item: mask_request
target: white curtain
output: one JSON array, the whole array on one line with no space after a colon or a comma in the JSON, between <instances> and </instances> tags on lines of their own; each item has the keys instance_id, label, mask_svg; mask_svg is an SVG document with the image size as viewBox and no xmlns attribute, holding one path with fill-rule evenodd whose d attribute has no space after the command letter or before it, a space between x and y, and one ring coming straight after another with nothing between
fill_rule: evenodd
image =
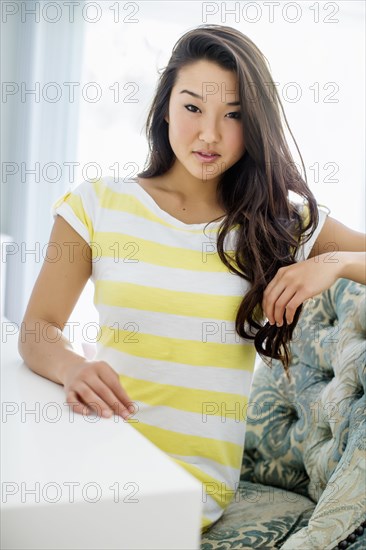
<instances>
[{"instance_id":1,"label":"white curtain","mask_svg":"<svg viewBox=\"0 0 366 550\"><path fill-rule=\"evenodd\" d=\"M33 287L44 260L53 220L50 214L50 205L69 185L68 162L76 162L76 155L79 109L79 94L75 94L74 102L69 94L72 82L80 82L80 77L84 39L84 24L80 9L75 11L73 23L69 13L62 12L62 17L57 20L59 13L56 3L50 3L48 10L43 12L44 2L4 2L2 17L1 77L3 89L1 154L2 158L2 200L1 233L10 236L11 242L2 248L1 269L6 278L6 296L3 310L6 318L15 323L21 322Z\"/></svg>"}]
</instances>

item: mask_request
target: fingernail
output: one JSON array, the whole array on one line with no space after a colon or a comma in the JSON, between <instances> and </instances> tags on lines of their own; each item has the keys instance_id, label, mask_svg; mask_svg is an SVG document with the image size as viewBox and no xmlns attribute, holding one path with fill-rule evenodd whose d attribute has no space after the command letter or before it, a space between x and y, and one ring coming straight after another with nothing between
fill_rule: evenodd
<instances>
[{"instance_id":1,"label":"fingernail","mask_svg":"<svg viewBox=\"0 0 366 550\"><path fill-rule=\"evenodd\" d=\"M278 328L282 326L282 324L281 324L277 322L276 321L276 325Z\"/></svg>"},{"instance_id":2,"label":"fingernail","mask_svg":"<svg viewBox=\"0 0 366 550\"><path fill-rule=\"evenodd\" d=\"M103 412L103 416L106 417L110 417L112 415L112 411L108 410L104 410Z\"/></svg>"},{"instance_id":3,"label":"fingernail","mask_svg":"<svg viewBox=\"0 0 366 550\"><path fill-rule=\"evenodd\" d=\"M130 413L126 410L125 409L122 413L123 418L127 420L130 416Z\"/></svg>"},{"instance_id":4,"label":"fingernail","mask_svg":"<svg viewBox=\"0 0 366 550\"><path fill-rule=\"evenodd\" d=\"M131 404L128 408L128 410L132 413L134 413L134 408Z\"/></svg>"}]
</instances>

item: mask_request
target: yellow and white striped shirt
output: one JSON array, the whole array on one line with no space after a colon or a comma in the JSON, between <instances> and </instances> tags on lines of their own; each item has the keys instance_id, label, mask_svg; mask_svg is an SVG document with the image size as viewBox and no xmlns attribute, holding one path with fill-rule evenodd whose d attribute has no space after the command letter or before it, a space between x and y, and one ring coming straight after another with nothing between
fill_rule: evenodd
<instances>
[{"instance_id":1,"label":"yellow and white striped shirt","mask_svg":"<svg viewBox=\"0 0 366 550\"><path fill-rule=\"evenodd\" d=\"M119 373L120 381L137 409L131 425L150 440L202 483L203 514L202 529L206 529L219 518L233 497L239 481L244 443L246 412L256 354L252 342L240 338L235 331L236 312L249 285L245 280L229 272L217 255L216 236L221 221L207 224L186 224L161 209L149 194L135 181L116 181L110 175L94 182L84 181L68 191L53 204L51 210L53 216L60 215L76 230L91 247L93 255L92 280L94 284L94 303L99 315L99 338L95 360L104 360ZM299 250L298 259L306 258L325 220L326 214L319 210L320 220L312 239ZM234 251L235 227L225 239L225 251Z\"/></svg>"}]
</instances>

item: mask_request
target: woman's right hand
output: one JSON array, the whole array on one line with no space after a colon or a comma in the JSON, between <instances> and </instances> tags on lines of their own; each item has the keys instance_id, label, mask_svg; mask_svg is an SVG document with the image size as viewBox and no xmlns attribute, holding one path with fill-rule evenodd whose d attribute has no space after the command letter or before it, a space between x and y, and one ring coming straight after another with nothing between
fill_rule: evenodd
<instances>
[{"instance_id":1,"label":"woman's right hand","mask_svg":"<svg viewBox=\"0 0 366 550\"><path fill-rule=\"evenodd\" d=\"M110 417L114 413L121 416L125 419L136 411L131 400L121 385L119 380L119 376L113 368L105 361L92 361L86 360L68 368L63 382L68 404L72 407L74 411L80 414L86 415L96 412L98 416Z\"/></svg>"}]
</instances>

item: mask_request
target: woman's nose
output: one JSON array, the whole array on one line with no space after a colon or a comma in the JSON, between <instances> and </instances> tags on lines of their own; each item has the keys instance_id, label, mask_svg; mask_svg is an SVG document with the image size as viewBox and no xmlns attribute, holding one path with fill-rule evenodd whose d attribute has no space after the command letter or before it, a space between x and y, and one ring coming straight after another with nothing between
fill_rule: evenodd
<instances>
[{"instance_id":1,"label":"woman's nose","mask_svg":"<svg viewBox=\"0 0 366 550\"><path fill-rule=\"evenodd\" d=\"M207 121L203 122L200 131L199 135L199 139L206 142L207 143L216 143L218 142L220 138L220 134L217 123L213 120L205 120Z\"/></svg>"}]
</instances>

